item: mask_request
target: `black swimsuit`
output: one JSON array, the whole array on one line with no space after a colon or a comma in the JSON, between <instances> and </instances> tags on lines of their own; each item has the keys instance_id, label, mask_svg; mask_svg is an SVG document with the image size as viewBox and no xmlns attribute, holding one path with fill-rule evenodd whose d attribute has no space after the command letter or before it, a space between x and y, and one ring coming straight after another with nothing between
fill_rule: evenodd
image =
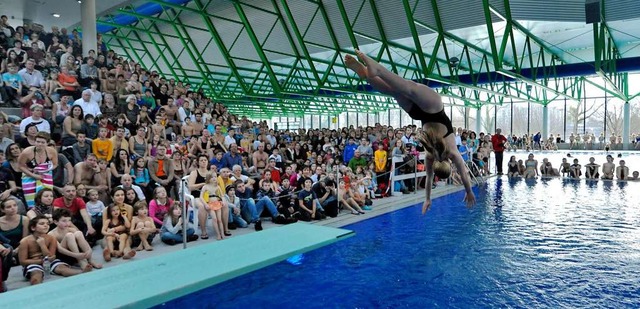
<instances>
[{"instance_id":1,"label":"black swimsuit","mask_svg":"<svg viewBox=\"0 0 640 309\"><path fill-rule=\"evenodd\" d=\"M422 126L426 123L438 123L443 124L447 129L447 133L443 136L446 137L454 132L451 121L444 111L444 107L439 113L428 113L424 111L416 105L413 104L408 112L409 116L413 119L422 121Z\"/></svg>"},{"instance_id":2,"label":"black swimsuit","mask_svg":"<svg viewBox=\"0 0 640 309\"><path fill-rule=\"evenodd\" d=\"M32 170L40 164L40 163L37 162L36 157L36 151L34 147L34 158L26 163L27 167ZM45 151L46 158L45 161L41 164L48 164L50 161L50 159L46 150Z\"/></svg>"},{"instance_id":3,"label":"black swimsuit","mask_svg":"<svg viewBox=\"0 0 640 309\"><path fill-rule=\"evenodd\" d=\"M510 164L508 164L508 169L510 174L511 173L517 174L518 172L518 168L517 164L513 165L513 166Z\"/></svg>"}]
</instances>

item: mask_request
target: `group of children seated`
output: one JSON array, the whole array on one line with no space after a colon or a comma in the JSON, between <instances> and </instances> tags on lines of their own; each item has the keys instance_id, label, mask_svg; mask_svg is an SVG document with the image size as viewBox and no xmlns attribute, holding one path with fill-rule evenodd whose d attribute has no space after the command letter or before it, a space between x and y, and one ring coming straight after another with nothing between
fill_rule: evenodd
<instances>
[{"instance_id":1,"label":"group of children seated","mask_svg":"<svg viewBox=\"0 0 640 309\"><path fill-rule=\"evenodd\" d=\"M536 176L551 177L559 176L578 179L584 176L586 179L623 180L629 180L634 181L639 180L640 173L637 170L630 174L629 168L626 164L625 160L619 160L618 166L614 163L614 159L612 155L606 155L606 162L602 164L602 169L600 169L601 165L597 164L594 157L589 157L589 163L583 166L579 163L579 159L573 158L572 163L569 163L567 158L563 158L559 168L554 168L551 162L546 158L544 158L541 165L538 165L538 161L534 159L534 154L530 153L525 161L516 159L516 156L511 156L507 163L508 177L514 177L535 178ZM571 153L566 156L572 158Z\"/></svg>"},{"instance_id":2,"label":"group of children seated","mask_svg":"<svg viewBox=\"0 0 640 309\"><path fill-rule=\"evenodd\" d=\"M12 266L17 264L22 266L23 275L32 285L42 283L46 275L54 274L66 277L102 268L102 264L95 260L92 254L96 241L96 231L83 231L74 224L75 219L71 212L76 206L83 210L87 210L104 212L104 219L93 215L91 219L94 227L102 226L100 231L104 239L103 258L108 263L113 257L129 259L135 256L137 251L154 249L151 244L155 236L159 234L162 241L171 244L182 240L181 209L179 203L170 203L164 222L159 225L148 215L148 208L145 202L140 202L132 207L124 204L124 189L116 188L113 192L114 204L105 209L104 205L96 199L97 195L90 191L91 198L85 205L80 198L75 197L71 198L73 207L57 206L64 197L54 200L52 190L44 187L36 196L37 206L28 211L26 216L19 214L16 200L6 199L0 205L4 216L0 217L0 227L17 223L15 228L0 234L0 250L3 280L2 292L6 290L5 282ZM195 240L192 227L188 229L188 240Z\"/></svg>"}]
</instances>

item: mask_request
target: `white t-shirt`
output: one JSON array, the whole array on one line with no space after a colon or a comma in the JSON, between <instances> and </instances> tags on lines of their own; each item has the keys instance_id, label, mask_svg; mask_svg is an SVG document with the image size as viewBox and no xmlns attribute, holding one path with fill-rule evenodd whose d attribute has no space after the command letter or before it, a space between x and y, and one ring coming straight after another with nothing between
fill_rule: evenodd
<instances>
[{"instance_id":1,"label":"white t-shirt","mask_svg":"<svg viewBox=\"0 0 640 309\"><path fill-rule=\"evenodd\" d=\"M74 102L74 105L77 105L81 107L85 116L89 114L94 115L92 116L96 117L102 114L101 113L99 106L96 102L92 100L88 102L86 102L81 98Z\"/></svg>"},{"instance_id":2,"label":"white t-shirt","mask_svg":"<svg viewBox=\"0 0 640 309\"><path fill-rule=\"evenodd\" d=\"M36 123L36 127L38 128L38 132L44 132L51 133L50 126L49 122L42 118L36 121L31 117L30 117L23 119L20 124L20 133L24 135L27 124L28 125L32 123Z\"/></svg>"}]
</instances>

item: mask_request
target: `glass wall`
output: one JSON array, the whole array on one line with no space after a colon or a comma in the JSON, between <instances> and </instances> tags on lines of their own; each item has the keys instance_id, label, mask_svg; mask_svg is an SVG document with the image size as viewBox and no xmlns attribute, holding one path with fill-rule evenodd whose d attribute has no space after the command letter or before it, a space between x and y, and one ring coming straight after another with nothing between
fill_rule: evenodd
<instances>
[{"instance_id":1,"label":"glass wall","mask_svg":"<svg viewBox=\"0 0 640 309\"><path fill-rule=\"evenodd\" d=\"M588 98L579 100L566 99L560 96L546 105L548 116L548 134L568 142L570 134L583 136L586 134L594 136L594 144L598 144L602 135L607 143L612 136L621 137L623 133L625 102L602 89L586 83L582 93ZM543 104L526 102L512 102L508 99L501 105L483 105L478 112L476 108L467 106L454 100L445 106L445 112L450 118L454 127L463 127L474 131L479 128L480 132L491 133L497 128L501 128L504 134L515 134L519 136L543 132L543 112L545 108ZM420 125L420 122L412 119L402 109L393 109L372 113L361 113L351 112L334 115L306 115L299 117L274 117L266 120L270 127L276 126L280 129L311 128L324 128L339 129L350 126L359 127L373 126L377 123L395 128L412 124ZM631 99L628 104L630 115L630 138L640 137L640 83L630 83L629 88ZM629 79L640 80L640 74L630 74ZM598 77L588 77L595 83L601 83Z\"/></svg>"},{"instance_id":2,"label":"glass wall","mask_svg":"<svg viewBox=\"0 0 640 309\"><path fill-rule=\"evenodd\" d=\"M512 125L511 116L512 104L508 103L510 104L496 105L495 107L497 111L496 114L496 128L501 128L504 135L509 135L513 132Z\"/></svg>"}]
</instances>

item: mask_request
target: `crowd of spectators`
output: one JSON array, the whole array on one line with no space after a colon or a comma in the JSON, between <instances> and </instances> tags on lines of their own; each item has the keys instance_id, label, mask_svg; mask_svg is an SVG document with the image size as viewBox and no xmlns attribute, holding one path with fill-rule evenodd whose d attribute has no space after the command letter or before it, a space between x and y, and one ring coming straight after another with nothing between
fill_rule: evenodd
<instances>
[{"instance_id":1,"label":"crowd of spectators","mask_svg":"<svg viewBox=\"0 0 640 309\"><path fill-rule=\"evenodd\" d=\"M373 199L385 196L393 190L407 192L419 189L421 183L411 179L388 184L393 157L402 158L393 168L399 172L417 162L412 159L422 148L415 140L419 128L412 126L397 128L382 125L329 129L273 130L264 122L254 122L243 116L229 113L225 107L182 81L164 77L158 72L148 70L106 48L99 37L96 48L83 57L81 35L54 27L48 33L29 26L12 28L4 15L0 23L1 70L4 86L0 92L1 104L22 108L21 120L0 113L0 211L0 251L4 281L12 265L22 265L25 277L35 284L42 282L44 270L68 277L103 266L90 257L94 246L100 242L105 262L115 258L132 258L140 250L152 250L155 239L171 245L181 242L185 233L189 241L209 238L210 231L219 240L232 235L232 230L251 226L259 232L265 217L277 224L316 220L338 216L341 211L347 215L362 215L371 209ZM184 177L188 193L194 197L193 203L181 202L180 182ZM189 208L189 229L182 231L182 207Z\"/></svg>"},{"instance_id":2,"label":"crowd of spectators","mask_svg":"<svg viewBox=\"0 0 640 309\"><path fill-rule=\"evenodd\" d=\"M329 129L274 130L265 121L256 122L235 114L183 81L167 78L107 49L98 36L98 45L83 58L80 34L53 27L48 33L29 26L11 28L5 15L0 21L0 70L5 85L0 89L0 103L22 108L22 119L14 119L0 112L0 241L3 282L7 278L10 266L22 264L25 276L34 284L42 282L45 271L67 276L103 267L90 255L96 244L101 243L105 263L114 258L133 258L139 250L152 250L157 239L168 245L180 243L186 233L188 241L209 238L210 231L219 240L229 237L234 229L251 227L262 231L262 219L269 218L277 224L316 220L343 215L363 215L372 208L372 200L397 192L406 193L424 188L424 178L390 182L389 175L422 171L425 163L415 159L423 149L416 140L421 128L411 125L399 128L378 124L372 126ZM477 177L502 172L502 152L517 148L557 149L553 137L543 146L539 133L530 137L502 136L500 130L493 135L456 128L457 149ZM181 202L182 179L194 202ZM454 169L447 182L461 184L460 171ZM182 207L189 209L188 228L183 232ZM498 164L493 171L489 165L492 152ZM514 175L511 162L506 162L509 177ZM520 175L526 176L529 159Z\"/></svg>"}]
</instances>

